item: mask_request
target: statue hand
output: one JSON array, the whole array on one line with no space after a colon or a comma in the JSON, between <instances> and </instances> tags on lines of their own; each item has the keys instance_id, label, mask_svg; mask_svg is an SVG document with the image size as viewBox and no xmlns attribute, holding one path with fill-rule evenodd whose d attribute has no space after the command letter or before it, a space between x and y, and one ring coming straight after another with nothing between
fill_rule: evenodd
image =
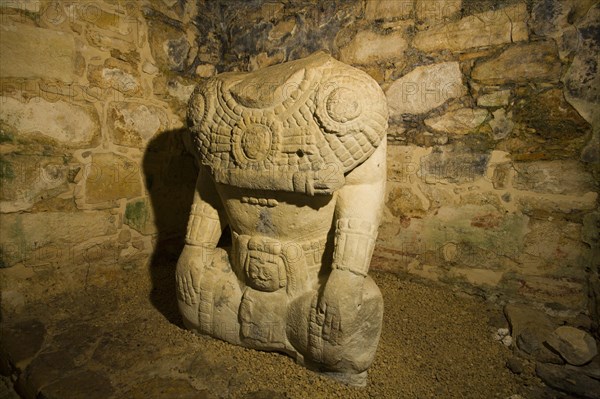
<instances>
[{"instance_id":1,"label":"statue hand","mask_svg":"<svg viewBox=\"0 0 600 399\"><path fill-rule=\"evenodd\" d=\"M192 305L197 303L200 290L200 282L205 263L206 263L207 249L198 246L186 245L183 250L179 258L176 269L176 279L178 295L179 299L184 301L188 305Z\"/></svg>"},{"instance_id":2,"label":"statue hand","mask_svg":"<svg viewBox=\"0 0 600 399\"><path fill-rule=\"evenodd\" d=\"M330 275L326 283L325 288L318 302L317 309L317 324L322 325L322 339L333 345L341 342L343 330L352 325L358 313L359 308L362 303L362 294L364 277L345 270L333 270Z\"/></svg>"}]
</instances>

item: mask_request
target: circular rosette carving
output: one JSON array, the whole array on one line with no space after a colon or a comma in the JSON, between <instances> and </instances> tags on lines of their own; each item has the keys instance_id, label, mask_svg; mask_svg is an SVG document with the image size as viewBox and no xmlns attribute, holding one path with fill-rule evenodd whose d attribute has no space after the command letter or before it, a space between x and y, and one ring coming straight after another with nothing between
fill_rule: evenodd
<instances>
[{"instance_id":1,"label":"circular rosette carving","mask_svg":"<svg viewBox=\"0 0 600 399\"><path fill-rule=\"evenodd\" d=\"M248 117L240 119L234 127L232 132L233 140L233 145L232 149L235 161L240 166L244 168L250 166L261 168L273 163L273 159L278 151L280 143L280 128L275 122L263 117Z\"/></svg>"},{"instance_id":2,"label":"circular rosette carving","mask_svg":"<svg viewBox=\"0 0 600 399\"><path fill-rule=\"evenodd\" d=\"M382 99L381 90L371 78L367 76L345 74L332 76L323 83L317 92L315 113L318 121L325 132L333 133L340 137L349 133L363 130L365 126L373 124L373 116L385 113L385 103Z\"/></svg>"}]
</instances>

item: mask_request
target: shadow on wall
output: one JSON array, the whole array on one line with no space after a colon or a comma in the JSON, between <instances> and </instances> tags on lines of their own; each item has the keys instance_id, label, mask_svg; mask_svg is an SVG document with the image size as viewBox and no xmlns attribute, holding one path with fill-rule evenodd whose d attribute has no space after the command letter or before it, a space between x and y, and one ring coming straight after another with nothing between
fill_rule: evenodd
<instances>
[{"instance_id":1,"label":"shadow on wall","mask_svg":"<svg viewBox=\"0 0 600 399\"><path fill-rule=\"evenodd\" d=\"M154 227L154 231L142 232L155 234L154 251L150 259L149 268L152 285L150 297L152 303L171 323L182 326L177 307L175 284L175 271L176 263L183 246L187 222L193 198L193 192L198 171L193 157L187 150L184 144L186 136L190 132L186 129L179 129L160 133L149 142L144 155L143 164L143 170L146 188L149 195L154 223L146 224ZM127 209L127 212L134 214L136 209Z\"/></svg>"}]
</instances>

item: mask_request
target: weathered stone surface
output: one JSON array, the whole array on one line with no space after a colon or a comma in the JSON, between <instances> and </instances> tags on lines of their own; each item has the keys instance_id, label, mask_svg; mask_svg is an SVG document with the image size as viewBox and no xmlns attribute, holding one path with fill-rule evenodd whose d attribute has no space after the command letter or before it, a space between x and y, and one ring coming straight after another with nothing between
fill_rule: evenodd
<instances>
[{"instance_id":1,"label":"weathered stone surface","mask_svg":"<svg viewBox=\"0 0 600 399\"><path fill-rule=\"evenodd\" d=\"M522 248L522 241L527 231L527 224L528 218L520 215L506 215L490 205L466 205L454 207L444 205L438 209L436 215L428 215L421 228L422 240L436 248L443 248L451 242L458 246L458 255L454 260L466 266L477 267L487 266L491 268L496 267L500 257L520 252Z\"/></svg>"},{"instance_id":2,"label":"weathered stone surface","mask_svg":"<svg viewBox=\"0 0 600 399\"><path fill-rule=\"evenodd\" d=\"M563 366L541 363L537 363L536 369L536 373L542 380L546 384L558 390L584 398L589 399L596 399L600 398L600 381L592 378L576 370Z\"/></svg>"},{"instance_id":3,"label":"weathered stone surface","mask_svg":"<svg viewBox=\"0 0 600 399\"><path fill-rule=\"evenodd\" d=\"M437 148L436 151L422 158L419 170L421 179L427 183L431 184L443 181L456 182L461 183L474 181L484 176L489 158L489 154L472 151L459 145L450 145Z\"/></svg>"},{"instance_id":4,"label":"weathered stone surface","mask_svg":"<svg viewBox=\"0 0 600 399\"><path fill-rule=\"evenodd\" d=\"M434 26L445 22L450 18L458 14L461 10L462 0L416 0L415 5L415 11L417 23L424 27Z\"/></svg>"},{"instance_id":5,"label":"weathered stone surface","mask_svg":"<svg viewBox=\"0 0 600 399\"><path fill-rule=\"evenodd\" d=\"M211 64L202 64L197 66L195 72L196 76L197 76L201 78L207 78L215 75L215 66Z\"/></svg>"},{"instance_id":6,"label":"weathered stone surface","mask_svg":"<svg viewBox=\"0 0 600 399\"><path fill-rule=\"evenodd\" d=\"M473 79L482 83L489 84L500 84L512 82L551 81L555 82L559 80L561 75L561 65L555 43L548 41L513 45L508 48L495 58L477 64L473 70L472 75Z\"/></svg>"},{"instance_id":7,"label":"weathered stone surface","mask_svg":"<svg viewBox=\"0 0 600 399\"><path fill-rule=\"evenodd\" d=\"M71 147L77 147L91 144L94 138L100 134L100 125L97 113L93 108L74 104L70 102L62 101L51 102L39 97L24 102L8 97L0 97L1 106L0 111L0 120L7 125L17 133L30 136L41 135L54 140L64 146Z\"/></svg>"},{"instance_id":8,"label":"weathered stone surface","mask_svg":"<svg viewBox=\"0 0 600 399\"><path fill-rule=\"evenodd\" d=\"M418 67L393 83L386 91L386 95L391 117L401 116L403 114L419 114L427 112L443 104L450 99L460 97L467 93L462 81L462 76L458 62L446 62L432 65Z\"/></svg>"},{"instance_id":9,"label":"weathered stone surface","mask_svg":"<svg viewBox=\"0 0 600 399\"><path fill-rule=\"evenodd\" d=\"M146 199L142 199L138 200L135 200L127 204L125 212L124 223L142 234L153 234L157 232L157 227L156 227L150 202Z\"/></svg>"},{"instance_id":10,"label":"weathered stone surface","mask_svg":"<svg viewBox=\"0 0 600 399\"><path fill-rule=\"evenodd\" d=\"M525 238L523 251L517 258L523 273L531 275L553 275L576 281L580 281L586 279L586 273L581 260L585 258L588 250L584 243L580 242L581 228L580 224L563 221L533 220L529 223L529 231ZM524 211L528 211L525 207Z\"/></svg>"},{"instance_id":11,"label":"weathered stone surface","mask_svg":"<svg viewBox=\"0 0 600 399\"><path fill-rule=\"evenodd\" d=\"M580 195L597 190L596 182L592 175L587 171L580 162L572 160L566 160L564 161L518 162L514 164L517 173L513 182L513 186L518 189L543 193L561 194L570 195Z\"/></svg>"},{"instance_id":12,"label":"weathered stone surface","mask_svg":"<svg viewBox=\"0 0 600 399\"><path fill-rule=\"evenodd\" d=\"M135 7L123 7L119 9L120 13L113 13L105 11L101 7L94 5L90 5L87 7L72 7L71 11L71 17L83 21L92 26L100 29L110 31L115 33L122 37L126 37L130 35L139 35L139 21L136 17L137 11ZM136 36L134 38L140 38Z\"/></svg>"},{"instance_id":13,"label":"weathered stone surface","mask_svg":"<svg viewBox=\"0 0 600 399\"><path fill-rule=\"evenodd\" d=\"M488 111L484 109L461 108L456 110L447 112L440 116L427 119L424 120L425 125L434 130L452 134L465 134L475 132L477 131L478 127L482 125L488 116Z\"/></svg>"},{"instance_id":14,"label":"weathered stone surface","mask_svg":"<svg viewBox=\"0 0 600 399\"><path fill-rule=\"evenodd\" d=\"M157 61L159 68L181 72L187 67L187 58L191 48L190 44L184 32L176 27L165 23L157 19L153 19L148 22L150 48L152 52L153 58Z\"/></svg>"},{"instance_id":15,"label":"weathered stone surface","mask_svg":"<svg viewBox=\"0 0 600 399\"><path fill-rule=\"evenodd\" d=\"M111 88L127 95L138 95L141 91L141 85L138 72L133 66L126 62L114 58L110 58L105 61L103 65L90 65L88 69L88 80L94 85L101 88Z\"/></svg>"},{"instance_id":16,"label":"weathered stone surface","mask_svg":"<svg viewBox=\"0 0 600 399\"><path fill-rule=\"evenodd\" d=\"M588 244L593 247L595 246L598 247L600 243L600 212L593 212L586 214L583 218L583 225L581 234L582 236L582 241Z\"/></svg>"},{"instance_id":17,"label":"weathered stone surface","mask_svg":"<svg viewBox=\"0 0 600 399\"><path fill-rule=\"evenodd\" d=\"M565 86L565 95L567 99L588 122L594 126L593 136L581 153L581 159L585 162L597 164L600 160L600 115L597 111L600 101L600 75L598 71L598 64L597 55L600 50L600 41L597 34L598 30L598 21L600 17L600 3L592 6L578 25L578 33L577 37L579 45L572 62L563 79Z\"/></svg>"},{"instance_id":18,"label":"weathered stone surface","mask_svg":"<svg viewBox=\"0 0 600 399\"><path fill-rule=\"evenodd\" d=\"M409 16L413 10L413 2L408 0L371 0L366 2L365 14L365 18L369 20L385 20L401 18L405 18Z\"/></svg>"},{"instance_id":19,"label":"weathered stone surface","mask_svg":"<svg viewBox=\"0 0 600 399\"><path fill-rule=\"evenodd\" d=\"M185 84L178 80L170 80L167 85L167 90L170 96L175 98L183 103L187 103L195 87L195 84Z\"/></svg>"},{"instance_id":20,"label":"weathered stone surface","mask_svg":"<svg viewBox=\"0 0 600 399\"><path fill-rule=\"evenodd\" d=\"M296 22L295 18L290 18L280 22L273 26L273 27L269 32L268 36L270 40L280 40L289 35L293 33L296 26Z\"/></svg>"},{"instance_id":21,"label":"weathered stone surface","mask_svg":"<svg viewBox=\"0 0 600 399\"><path fill-rule=\"evenodd\" d=\"M3 77L45 78L50 79L55 79L70 83L78 79L76 68L76 48L74 36L65 32L34 27L22 24L3 24L0 39L0 51L2 55L0 59L0 68Z\"/></svg>"},{"instance_id":22,"label":"weathered stone surface","mask_svg":"<svg viewBox=\"0 0 600 399\"><path fill-rule=\"evenodd\" d=\"M600 357L595 357L592 361L582 366L577 367L569 365L565 366L569 369L577 372L582 373L596 380L600 380Z\"/></svg>"},{"instance_id":23,"label":"weathered stone surface","mask_svg":"<svg viewBox=\"0 0 600 399\"><path fill-rule=\"evenodd\" d=\"M597 111L597 107L600 102L600 75L597 71L597 55L600 49L600 42L596 33L598 29L598 22L600 15L600 4L596 4L591 7L579 25L578 30L580 39L580 43L574 58L563 80L566 89L565 91L567 98L585 119L596 126L600 123Z\"/></svg>"},{"instance_id":24,"label":"weathered stone surface","mask_svg":"<svg viewBox=\"0 0 600 399\"><path fill-rule=\"evenodd\" d=\"M526 305L518 304L507 304L504 309L504 313L509 322L511 330L511 334L516 341L517 347L524 352L541 361L549 362L560 363L560 358L543 345L553 331L555 326L551 320L542 312Z\"/></svg>"},{"instance_id":25,"label":"weathered stone surface","mask_svg":"<svg viewBox=\"0 0 600 399\"><path fill-rule=\"evenodd\" d=\"M93 46L105 51L118 51L123 54L132 55L135 57L139 57L137 51L138 49L136 45L138 37L131 34L126 36L115 33L89 27L85 32L85 36L88 42ZM132 31L139 35L139 30L137 26L132 26Z\"/></svg>"},{"instance_id":26,"label":"weathered stone surface","mask_svg":"<svg viewBox=\"0 0 600 399\"><path fill-rule=\"evenodd\" d=\"M517 199L517 203L520 209L527 213L534 211L551 212L566 213L570 213L574 210L585 210L589 211L597 208L598 192L591 192L581 195L549 195L542 196L536 193L528 194L521 192Z\"/></svg>"},{"instance_id":27,"label":"weathered stone surface","mask_svg":"<svg viewBox=\"0 0 600 399\"><path fill-rule=\"evenodd\" d=\"M390 145L387 149L387 180L390 181L402 183L415 183L418 179L417 175L420 165L420 160L421 156L428 153L428 151L415 146Z\"/></svg>"},{"instance_id":28,"label":"weathered stone surface","mask_svg":"<svg viewBox=\"0 0 600 399\"><path fill-rule=\"evenodd\" d=\"M485 47L527 40L528 36L526 23L528 14L525 4L519 4L497 10L465 17L459 21L430 28L429 30L418 32L413 43L416 48L424 52L445 51L464 51L472 48Z\"/></svg>"},{"instance_id":29,"label":"weathered stone surface","mask_svg":"<svg viewBox=\"0 0 600 399\"><path fill-rule=\"evenodd\" d=\"M154 106L141 103L125 102L127 103L119 102L110 104L108 119L111 135L115 144L132 147L142 148L153 136L162 131L165 131L169 125L167 116L164 110Z\"/></svg>"},{"instance_id":30,"label":"weathered stone surface","mask_svg":"<svg viewBox=\"0 0 600 399\"><path fill-rule=\"evenodd\" d=\"M65 158L29 155L7 154L0 163L2 184L0 186L0 212L13 212L29 209L36 203L45 199L52 198L68 190L68 184L79 167L75 165L65 164Z\"/></svg>"},{"instance_id":31,"label":"weathered stone surface","mask_svg":"<svg viewBox=\"0 0 600 399\"><path fill-rule=\"evenodd\" d=\"M504 106L508 105L511 94L511 90L500 90L489 93L480 95L477 99L477 105L481 107L497 107Z\"/></svg>"},{"instance_id":32,"label":"weathered stone surface","mask_svg":"<svg viewBox=\"0 0 600 399\"><path fill-rule=\"evenodd\" d=\"M282 350L292 355L300 353L307 362L328 369L333 377L346 384L364 386L368 369L373 360L381 329L383 297L367 275L381 218L385 188L386 134L388 114L384 95L377 83L365 73L340 62L322 51L309 57L246 74L223 74L196 90L190 100L188 116L196 153L201 164L188 226L185 245L176 268L178 307L188 328L235 344L258 349ZM240 227L233 236L233 245L241 256L228 256L228 250L217 248L225 223ZM297 264L293 257L315 265L313 269ZM220 116L239 111L239 119ZM322 276L318 271L324 267L331 271ZM320 243L308 256L312 243ZM264 82L271 82L269 90L265 90ZM315 297L312 289L322 287ZM333 235L327 235L333 223Z\"/></svg>"},{"instance_id":33,"label":"weathered stone surface","mask_svg":"<svg viewBox=\"0 0 600 399\"><path fill-rule=\"evenodd\" d=\"M515 122L525 126L528 129L535 129L536 135L544 139L560 139L567 140L587 136L590 132L590 124L566 101L562 91L558 89L552 89L541 92L525 90L519 93L520 99L516 101L513 110Z\"/></svg>"},{"instance_id":34,"label":"weathered stone surface","mask_svg":"<svg viewBox=\"0 0 600 399\"><path fill-rule=\"evenodd\" d=\"M381 61L392 61L402 59L407 48L408 44L403 31L396 31L387 35L382 35L374 32L366 31L360 31L349 44L340 50L340 60L352 64L369 64Z\"/></svg>"},{"instance_id":35,"label":"weathered stone surface","mask_svg":"<svg viewBox=\"0 0 600 399\"><path fill-rule=\"evenodd\" d=\"M560 326L547 338L546 343L561 355L568 363L576 366L580 366L587 363L598 354L597 346L593 337L584 331L570 326Z\"/></svg>"},{"instance_id":36,"label":"weathered stone surface","mask_svg":"<svg viewBox=\"0 0 600 399\"><path fill-rule=\"evenodd\" d=\"M489 125L492 129L494 139L499 140L503 139L507 137L511 134L513 130L515 125L512 119L512 111L507 114L504 108L500 108L492 113L493 119L489 121Z\"/></svg>"},{"instance_id":37,"label":"weathered stone surface","mask_svg":"<svg viewBox=\"0 0 600 399\"><path fill-rule=\"evenodd\" d=\"M386 206L389 211L396 217L419 217L424 216L429 208L429 202L425 196L415 187L390 182L386 187L387 191Z\"/></svg>"},{"instance_id":38,"label":"weathered stone surface","mask_svg":"<svg viewBox=\"0 0 600 399\"><path fill-rule=\"evenodd\" d=\"M67 262L73 254L72 250L75 245L94 237L105 235L114 230L114 217L106 212L97 211L93 212L64 213L53 212L14 214L0 214L0 221L3 227L0 242L2 253L1 263L9 266L22 261L27 265L50 264L58 262Z\"/></svg>"},{"instance_id":39,"label":"weathered stone surface","mask_svg":"<svg viewBox=\"0 0 600 399\"><path fill-rule=\"evenodd\" d=\"M88 170L86 178L85 189L86 203L92 204L124 198L132 198L141 195L141 180L139 166L133 161L123 156L112 153L97 153L92 155L92 159L91 163L87 168Z\"/></svg>"}]
</instances>

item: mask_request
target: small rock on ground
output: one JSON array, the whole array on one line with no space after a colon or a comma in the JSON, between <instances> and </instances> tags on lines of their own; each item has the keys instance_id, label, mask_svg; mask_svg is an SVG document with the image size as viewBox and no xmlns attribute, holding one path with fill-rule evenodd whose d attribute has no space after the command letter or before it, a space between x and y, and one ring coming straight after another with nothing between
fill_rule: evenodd
<instances>
[{"instance_id":1,"label":"small rock on ground","mask_svg":"<svg viewBox=\"0 0 600 399\"><path fill-rule=\"evenodd\" d=\"M569 364L577 366L586 364L596 356L598 352L596 343L593 337L584 331L570 326L560 326L547 339L547 344L559 353Z\"/></svg>"}]
</instances>

